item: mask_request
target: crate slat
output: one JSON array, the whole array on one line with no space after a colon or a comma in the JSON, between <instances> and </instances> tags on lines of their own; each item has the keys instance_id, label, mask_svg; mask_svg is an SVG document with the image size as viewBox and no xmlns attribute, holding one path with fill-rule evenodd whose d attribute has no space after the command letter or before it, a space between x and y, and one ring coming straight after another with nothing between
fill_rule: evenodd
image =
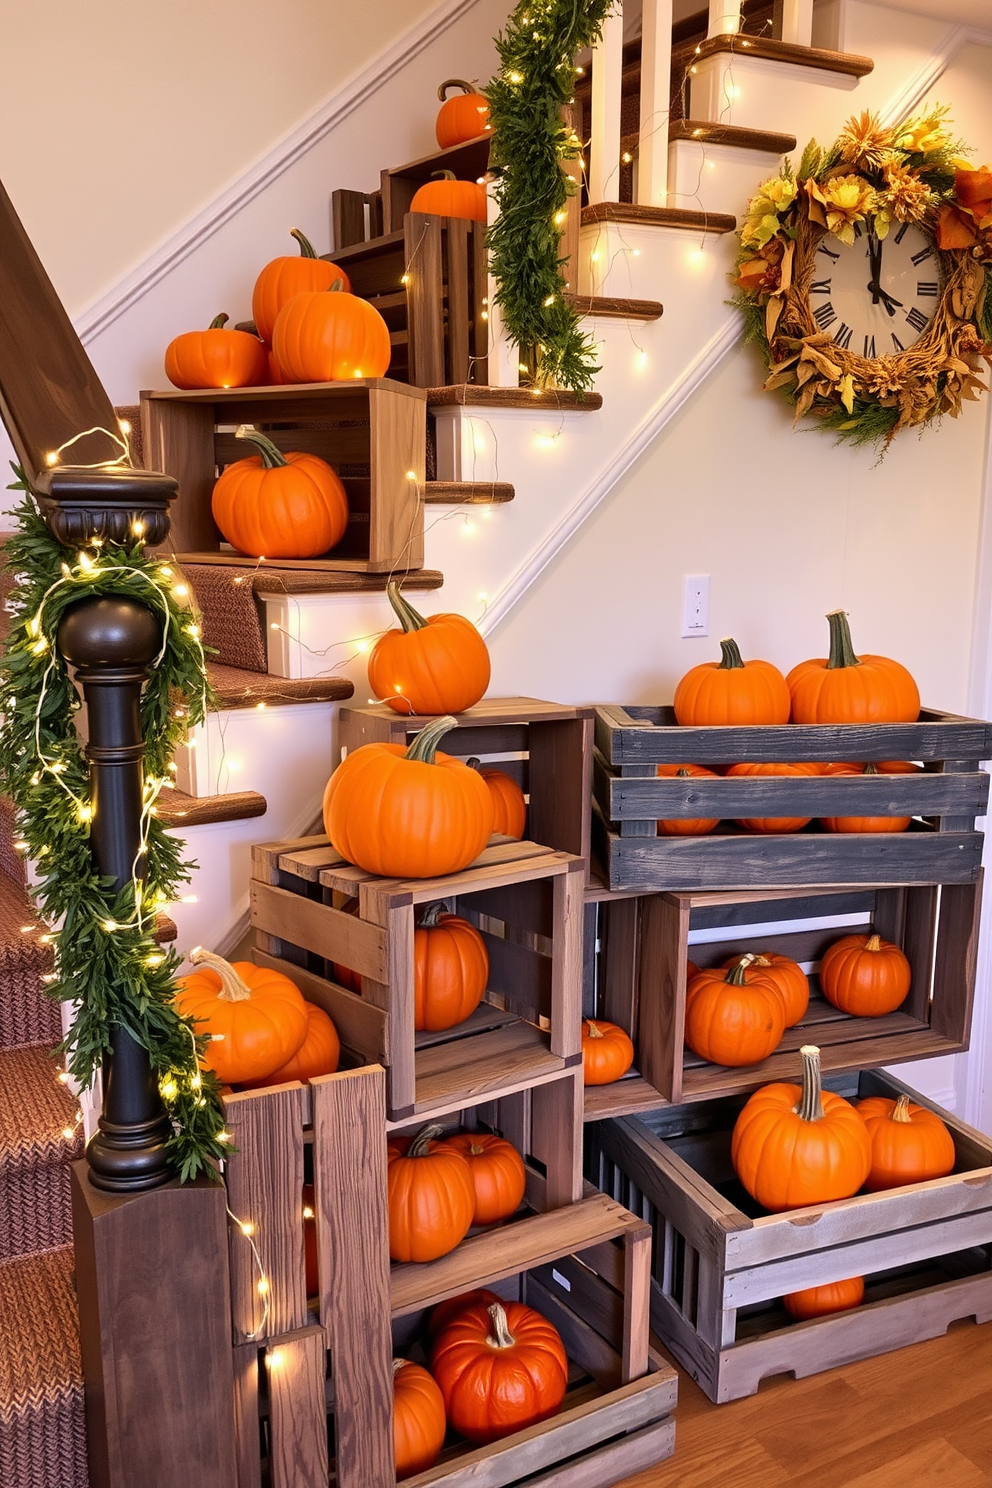
<instances>
[{"instance_id":1,"label":"crate slat","mask_svg":"<svg viewBox=\"0 0 992 1488\"><path fill-rule=\"evenodd\" d=\"M302 1336L281 1342L266 1349L266 1370L268 1382L270 1448L269 1460L272 1488L324 1488L328 1480L328 1444L323 1419L325 1396L325 1341L322 1329L314 1327Z\"/></svg>"}]
</instances>

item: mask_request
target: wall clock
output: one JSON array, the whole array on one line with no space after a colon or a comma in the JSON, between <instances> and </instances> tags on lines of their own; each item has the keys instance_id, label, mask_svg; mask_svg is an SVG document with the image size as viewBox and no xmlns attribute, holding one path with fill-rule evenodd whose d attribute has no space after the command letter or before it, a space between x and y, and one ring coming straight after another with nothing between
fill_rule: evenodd
<instances>
[{"instance_id":1,"label":"wall clock","mask_svg":"<svg viewBox=\"0 0 992 1488\"><path fill-rule=\"evenodd\" d=\"M918 226L904 223L884 239L879 238L871 225L854 224L854 242L850 245L824 237L817 246L815 274L808 290L814 319L821 331L828 332L839 348L858 351L865 359L902 352L915 343L930 324L938 304L941 286L939 251L933 238Z\"/></svg>"}]
</instances>

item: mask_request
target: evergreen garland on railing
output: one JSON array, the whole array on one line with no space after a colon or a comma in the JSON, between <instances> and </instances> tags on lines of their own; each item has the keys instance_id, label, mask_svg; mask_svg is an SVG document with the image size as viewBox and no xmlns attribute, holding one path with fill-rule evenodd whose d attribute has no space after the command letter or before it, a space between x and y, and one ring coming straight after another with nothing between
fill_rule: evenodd
<instances>
[{"instance_id":1,"label":"evergreen garland on railing","mask_svg":"<svg viewBox=\"0 0 992 1488\"><path fill-rule=\"evenodd\" d=\"M69 1072L83 1090L89 1088L109 1049L112 1027L120 1024L147 1052L174 1129L167 1156L183 1182L211 1169L210 1159L226 1155L217 1077L198 1066L206 1040L174 1008L174 977L181 958L153 940L157 914L176 899L193 866L182 861L182 843L169 835L155 815L154 799L170 783L174 749L206 714L208 691L199 629L180 576L161 560L146 557L139 542L130 550L109 543L78 552L55 541L29 494L16 511L16 533L6 542L5 561L17 578L8 606L13 618L0 669L0 784L17 807L18 848L37 865L33 895L40 914L51 928L56 967L47 994L75 1006L74 1020L61 1048ZM145 742L143 833L145 874L118 893L96 873L90 854L89 825L92 815L88 766L73 720L81 702L55 646L59 622L69 605L96 596L126 597L150 607L163 625L163 643L141 698L140 713Z\"/></svg>"},{"instance_id":2,"label":"evergreen garland on railing","mask_svg":"<svg viewBox=\"0 0 992 1488\"><path fill-rule=\"evenodd\" d=\"M596 41L614 0L521 0L496 42L502 68L485 90L493 133L492 162L499 215L489 234L490 265L498 286L496 297L507 334L524 354L536 353L536 380L539 386L556 385L580 393L591 388L597 368L592 338L580 330L576 309L564 298L561 272L560 243L571 184L560 164L581 154L583 145L562 120L562 107L572 100L576 54Z\"/></svg>"}]
</instances>

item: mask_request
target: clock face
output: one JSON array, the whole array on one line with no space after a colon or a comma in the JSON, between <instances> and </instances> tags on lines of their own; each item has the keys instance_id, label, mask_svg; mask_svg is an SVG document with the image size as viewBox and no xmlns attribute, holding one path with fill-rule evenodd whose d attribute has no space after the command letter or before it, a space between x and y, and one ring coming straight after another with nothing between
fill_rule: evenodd
<instances>
[{"instance_id":1,"label":"clock face","mask_svg":"<svg viewBox=\"0 0 992 1488\"><path fill-rule=\"evenodd\" d=\"M938 303L941 288L937 253L932 238L914 225L892 223L888 237L880 240L866 223L854 225L855 242L848 246L829 234L818 247L814 280L809 290L815 321L839 346L868 358L897 354L913 344L926 331Z\"/></svg>"}]
</instances>

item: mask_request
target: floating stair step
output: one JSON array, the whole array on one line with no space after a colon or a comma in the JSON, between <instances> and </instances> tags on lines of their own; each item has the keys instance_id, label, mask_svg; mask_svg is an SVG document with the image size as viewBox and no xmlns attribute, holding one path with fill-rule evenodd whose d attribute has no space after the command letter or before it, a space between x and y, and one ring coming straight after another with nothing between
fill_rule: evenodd
<instances>
[{"instance_id":1,"label":"floating stair step","mask_svg":"<svg viewBox=\"0 0 992 1488\"><path fill-rule=\"evenodd\" d=\"M512 484L504 482L461 482L431 481L424 484L424 504L446 504L455 505L472 504L485 505L506 503L514 500L515 492Z\"/></svg>"},{"instance_id":2,"label":"floating stair step","mask_svg":"<svg viewBox=\"0 0 992 1488\"><path fill-rule=\"evenodd\" d=\"M664 305L657 301L615 297L566 294L564 299L573 306L581 316L598 316L608 318L644 321L652 321L662 318Z\"/></svg>"},{"instance_id":3,"label":"floating stair step","mask_svg":"<svg viewBox=\"0 0 992 1488\"><path fill-rule=\"evenodd\" d=\"M700 61L720 53L744 54L758 58L828 71L841 75L860 78L872 73L874 66L872 59L864 56L799 45L769 38L736 34L709 37L696 47L696 58Z\"/></svg>"},{"instance_id":4,"label":"floating stair step","mask_svg":"<svg viewBox=\"0 0 992 1488\"><path fill-rule=\"evenodd\" d=\"M284 679L260 672L245 670L207 661L207 673L216 696L218 709L243 709L311 702L341 701L353 697L354 685L345 678Z\"/></svg>"},{"instance_id":5,"label":"floating stair step","mask_svg":"<svg viewBox=\"0 0 992 1488\"><path fill-rule=\"evenodd\" d=\"M57 1004L44 996L42 977L51 972L53 962L50 945L38 943L44 930L23 886L13 881L6 873L0 873L0 1049L11 1049L33 1044L53 1044L62 1037L60 1010Z\"/></svg>"},{"instance_id":6,"label":"floating stair step","mask_svg":"<svg viewBox=\"0 0 992 1488\"><path fill-rule=\"evenodd\" d=\"M80 1358L78 1314L73 1286L73 1253L70 1246L16 1258L0 1265L0 1401L0 1482L9 1488L88 1488L82 1367Z\"/></svg>"},{"instance_id":7,"label":"floating stair step","mask_svg":"<svg viewBox=\"0 0 992 1488\"><path fill-rule=\"evenodd\" d=\"M581 222L583 226L604 222L657 226L722 234L734 231L737 225L737 218L728 214L702 212L698 210L648 206L624 202L600 202L582 209Z\"/></svg>"},{"instance_id":8,"label":"floating stair step","mask_svg":"<svg viewBox=\"0 0 992 1488\"><path fill-rule=\"evenodd\" d=\"M398 578L403 592L428 591L440 588L445 580L443 574L436 570L422 569L406 575L390 574L359 574L349 575L304 570L274 569L266 565L265 571L259 569L252 584L257 595L319 593L356 593L385 592L388 580ZM348 579L354 582L337 582Z\"/></svg>"},{"instance_id":9,"label":"floating stair step","mask_svg":"<svg viewBox=\"0 0 992 1488\"><path fill-rule=\"evenodd\" d=\"M181 829L207 824L253 818L264 815L267 809L267 802L261 794L251 791L201 797L192 797L177 789L162 792L157 805L157 816L166 826Z\"/></svg>"},{"instance_id":10,"label":"floating stair step","mask_svg":"<svg viewBox=\"0 0 992 1488\"><path fill-rule=\"evenodd\" d=\"M457 384L427 389L428 408L455 406L481 407L552 408L556 411L571 411L592 412L602 408L602 394L590 392L581 397L575 393L554 389L504 388L472 384Z\"/></svg>"},{"instance_id":11,"label":"floating stair step","mask_svg":"<svg viewBox=\"0 0 992 1488\"><path fill-rule=\"evenodd\" d=\"M797 146L797 140L794 135L698 120L688 120L682 119L673 124L669 132L669 141L682 140L693 141L705 144L722 145L765 152L778 156L792 152Z\"/></svg>"},{"instance_id":12,"label":"floating stair step","mask_svg":"<svg viewBox=\"0 0 992 1488\"><path fill-rule=\"evenodd\" d=\"M25 1048L0 1050L0 1215L0 1260L66 1244L72 1238L68 1163L81 1155L83 1148L82 1124L77 1125L78 1108L75 1100L57 1077L58 1068L48 1045L32 1045Z\"/></svg>"}]
</instances>

